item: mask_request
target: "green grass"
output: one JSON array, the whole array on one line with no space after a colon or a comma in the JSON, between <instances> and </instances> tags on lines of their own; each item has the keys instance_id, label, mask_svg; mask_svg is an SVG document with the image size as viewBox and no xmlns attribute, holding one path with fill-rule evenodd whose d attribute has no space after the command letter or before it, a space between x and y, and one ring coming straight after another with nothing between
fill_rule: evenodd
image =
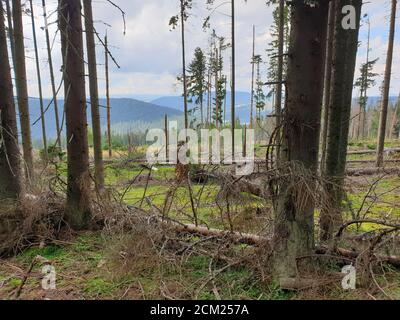
<instances>
[{"instance_id":1,"label":"green grass","mask_svg":"<svg viewBox=\"0 0 400 320\"><path fill-rule=\"evenodd\" d=\"M361 213L362 214L369 208L366 217L378 219L390 216L395 219L400 219L400 177L388 177L381 180L377 185L375 192L371 193L365 202L364 207ZM353 212L357 212L362 205L369 189L369 185L366 185L360 188L357 188L352 192L347 195L350 206L353 208ZM376 229L377 226L374 224L366 223L361 226L361 231L370 231ZM351 220L351 213L348 209L347 214ZM370 183L374 182L371 178ZM355 226L350 228L355 228Z\"/></svg>"},{"instance_id":2,"label":"green grass","mask_svg":"<svg viewBox=\"0 0 400 320\"><path fill-rule=\"evenodd\" d=\"M182 264L175 264L181 257L175 257L174 264L167 259L160 264L154 263L137 271L128 268L119 270L116 266L121 266L126 262L119 251L115 249L116 239L100 233L84 233L71 240L71 244L50 245L43 248L32 247L19 255L11 262L25 270L37 255L47 258L57 270L57 288L62 291L72 287L83 299L120 299L130 287L134 291L128 298L152 298L165 299L159 288L166 288L170 294L182 294L182 298L192 298L197 295L199 299L207 300L216 298L212 283L208 283L199 293L199 288L209 278L211 257L194 254L182 260ZM298 294L281 290L277 284L266 280L262 281L260 276L249 266L233 266L216 275L214 282L222 299L262 299L283 300L297 298ZM193 184L193 194L197 200L203 189L197 214L200 221L214 228L227 228L226 209L222 204L222 214L215 204L220 187L216 184L210 183L204 186ZM255 208L268 208L268 204L256 197L241 193L245 201L241 202L238 195L234 195L234 199L239 201L231 205L231 211L241 213L233 218L236 230L247 232L257 232L264 225L255 214ZM387 177L381 181L376 189L377 194L385 193L370 210L369 217L378 218L383 214L391 213L392 217L400 217L400 208L390 203L399 204L400 190L390 191L400 185L400 177ZM174 176L176 168L167 166L158 166L158 171L152 171L153 182L148 186L146 195L156 207L162 208L168 188L166 181ZM183 222L192 222L192 212L188 187L182 186L177 189L170 216ZM141 172L141 168L134 165L128 168L118 169L106 166L106 181L108 185L118 186L120 193L126 184ZM368 189L368 184L361 185L352 185L353 191L347 195L353 208L357 211ZM143 184L134 185L126 193L124 200L128 204L139 205L145 190ZM359 292L345 292L339 288L340 284L329 289L328 297L343 299L357 299ZM21 282L21 278L13 275L0 290L0 297L8 295L10 290L17 288ZM400 297L400 274L390 270L390 280L394 287L389 292L394 297ZM26 283L26 292L39 290L39 279L33 278ZM350 149L365 149L374 147L373 142L367 141L352 145ZM239 255L249 247L242 245L236 245L231 248L232 254ZM226 265L222 262L213 261L212 270L218 270ZM66 178L66 163L59 163L60 174ZM372 231L376 226L369 224L363 224L361 231ZM0 280L8 278L9 271L5 272L0 265ZM355 156L351 159L370 159L371 155L366 156ZM149 205L145 200L142 207L149 210ZM39 266L35 266L34 272L40 274ZM189 241L196 242L200 238L194 237ZM258 147L259 154L266 151L262 148ZM387 147L398 146L389 142ZM135 250L128 246L125 250ZM350 216L350 210L346 214Z\"/></svg>"}]
</instances>

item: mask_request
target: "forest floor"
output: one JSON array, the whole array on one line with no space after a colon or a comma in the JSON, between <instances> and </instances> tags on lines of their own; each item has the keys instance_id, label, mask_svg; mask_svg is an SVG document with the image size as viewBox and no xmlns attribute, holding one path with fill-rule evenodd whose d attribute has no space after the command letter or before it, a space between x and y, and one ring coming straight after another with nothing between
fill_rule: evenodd
<instances>
[{"instance_id":1,"label":"forest floor","mask_svg":"<svg viewBox=\"0 0 400 320\"><path fill-rule=\"evenodd\" d=\"M195 299L400 299L400 271L383 264L377 271L370 286L351 290L344 290L341 285L340 266L330 262L322 263L324 271L319 285L299 291L286 291L279 288L268 273L267 253L264 249L241 244L232 244L214 239L168 233L162 237L162 245L156 243L160 238L139 229L135 231L115 233L102 230L78 233L68 232L60 239L37 241L12 258L0 259L0 299ZM238 198L228 210L218 202L221 187L218 183L209 182L205 184L192 184L192 196L197 202L196 215L200 224L215 228L257 234L268 232L271 225L272 213L271 205L259 198L245 193L234 196ZM106 165L106 184L115 191L114 198L136 208L147 210L162 207L174 173L174 167L160 166L148 180L148 172L142 166L122 161L123 165ZM399 220L400 216L400 177L396 175L350 177L347 179L346 220L366 218ZM170 217L182 223L193 223L193 211L187 186L178 186L171 208ZM42 266L50 263L56 271L56 290L42 290ZM351 227L348 234L368 236L373 235L376 225L365 223ZM56 173L62 178L66 175L65 163L58 163L56 169L47 167L45 180ZM350 145L351 150L362 150L375 147L367 142ZM351 156L351 160L373 160L373 155ZM341 244L351 249L359 245L348 240ZM400 247L395 245L389 253L400 255ZM399 143L389 143L387 147L399 147ZM317 224L319 211L315 218Z\"/></svg>"}]
</instances>

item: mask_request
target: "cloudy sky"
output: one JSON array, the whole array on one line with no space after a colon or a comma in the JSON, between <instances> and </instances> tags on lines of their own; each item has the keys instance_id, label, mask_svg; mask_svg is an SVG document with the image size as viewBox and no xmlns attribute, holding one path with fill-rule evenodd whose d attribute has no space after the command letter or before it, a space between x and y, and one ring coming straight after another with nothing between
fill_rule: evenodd
<instances>
[{"instance_id":1,"label":"cloudy sky","mask_svg":"<svg viewBox=\"0 0 400 320\"><path fill-rule=\"evenodd\" d=\"M96 28L102 36L107 31L109 37L110 49L121 67L120 69L111 63L111 94L115 97L178 95L180 90L176 83L176 76L181 72L180 30L169 31L168 20L179 11L179 0L114 0L126 13L126 34L123 33L124 26L120 12L105 0L93 0ZM242 91L250 91L252 38L252 25L256 25L256 51L267 59L265 50L271 39L269 32L273 7L265 6L265 0L248 0L246 5L245 0L236 0L237 46L237 88ZM386 55L390 8L390 0L372 0L364 5L364 12L370 15L372 31L371 36L371 59L380 58L375 71L380 74L375 87L370 90L370 95L379 95L379 88L382 82ZM194 49L199 46L206 49L209 33L203 31L201 27L203 19L210 13L204 5L205 0L194 0L195 4L187 24L187 61L191 60ZM41 0L34 0L35 19L37 27L41 68L45 97L51 96L44 32L41 28L44 24L42 14ZM24 23L28 62L29 95L38 96L36 75L30 18L25 17ZM226 0L217 0L216 3L226 3L213 13L211 20L212 28L216 29L218 34L229 39L230 25L230 7ZM400 85L400 24L398 20L396 25L397 29L391 91L391 95L399 95ZM98 48L99 82L100 94L104 97L104 54L99 44ZM53 51L57 82L59 83L61 76L59 69L61 62L59 35L56 36ZM361 46L359 50L358 65L366 59L366 40L367 28L363 25L360 38ZM55 11L56 0L47 0L48 14ZM54 23L51 27L51 34L53 37L57 29ZM226 66L229 67L229 52L226 52ZM57 18L54 13L50 17L50 22L54 22Z\"/></svg>"}]
</instances>

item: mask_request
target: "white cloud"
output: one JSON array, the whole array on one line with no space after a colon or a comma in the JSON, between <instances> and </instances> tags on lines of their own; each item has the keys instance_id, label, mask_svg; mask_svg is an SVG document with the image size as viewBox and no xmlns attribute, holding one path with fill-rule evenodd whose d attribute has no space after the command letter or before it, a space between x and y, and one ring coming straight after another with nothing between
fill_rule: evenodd
<instances>
[{"instance_id":1,"label":"white cloud","mask_svg":"<svg viewBox=\"0 0 400 320\"><path fill-rule=\"evenodd\" d=\"M111 64L110 73L112 94L120 96L138 94L179 94L174 87L176 76L181 70L180 30L169 31L168 21L170 17L179 11L179 0L152 0L140 1L114 0L126 13L126 36L123 35L123 23L119 11L104 0L93 2L96 27L103 36L107 27L111 51L121 66L121 70ZM252 24L256 25L257 29L256 45L258 54L262 54L266 58L265 50L271 38L268 31L272 20L272 7L267 7L264 0L251 0L246 2L241 0L236 2L237 84L238 90L249 91L251 72L250 62L252 47ZM388 0L376 0L364 6L364 11L370 14L373 29L371 44L372 48L371 57L379 57L376 72L383 74L386 55L388 24L387 18L389 14L390 6ZM187 40L187 60L190 61L195 47L200 46L206 49L207 35L201 28L202 20L208 13L204 5L205 0L195 0L195 5L187 24L186 36ZM44 96L51 97L44 32L39 28L43 26L42 9L38 1L34 7L35 11L43 82ZM25 17L24 22L28 61L27 65L30 95L38 96L36 73L33 50L31 26L29 17ZM224 5L214 13L211 21L218 34L230 39L230 5ZM398 73L400 66L400 28L397 33L393 69L392 94L397 95L400 88L400 79ZM59 84L61 74L59 70L61 65L60 45L57 37L53 51L56 79ZM104 56L101 46L98 46L99 80L100 90L104 93ZM365 60L365 41L366 33L363 27L360 37L362 44L360 48L357 69L360 63ZM379 95L379 88L383 77L378 77L376 86L370 90L370 95ZM55 0L48 0L48 12L54 11L57 3ZM229 52L226 52L225 66L229 68ZM57 26L53 24L50 31L53 37ZM50 20L54 21L57 16L53 15ZM265 74L265 65L261 71Z\"/></svg>"}]
</instances>

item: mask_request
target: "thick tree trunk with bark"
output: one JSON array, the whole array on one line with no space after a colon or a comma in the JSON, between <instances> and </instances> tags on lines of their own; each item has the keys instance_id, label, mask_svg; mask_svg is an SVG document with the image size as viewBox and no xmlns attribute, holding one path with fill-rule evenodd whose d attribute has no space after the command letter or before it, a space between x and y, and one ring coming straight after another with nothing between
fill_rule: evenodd
<instances>
[{"instance_id":1,"label":"thick tree trunk with bark","mask_svg":"<svg viewBox=\"0 0 400 320\"><path fill-rule=\"evenodd\" d=\"M20 159L17 128L16 114L13 95L13 90L10 66L7 48L7 40L4 19L3 3L0 0L0 89L0 175L0 199L7 199L5 198L17 199L21 193L21 180Z\"/></svg>"},{"instance_id":2,"label":"thick tree trunk with bark","mask_svg":"<svg viewBox=\"0 0 400 320\"><path fill-rule=\"evenodd\" d=\"M31 134L30 119L28 99L28 93L25 58L24 37L23 28L21 0L12 0L13 8L13 20L14 34L15 56L16 65L15 66L17 92L21 131L22 142L25 173L27 178L33 177L33 160L32 147Z\"/></svg>"},{"instance_id":3,"label":"thick tree trunk with bark","mask_svg":"<svg viewBox=\"0 0 400 320\"><path fill-rule=\"evenodd\" d=\"M89 73L89 78L90 96L92 120L93 140L95 171L95 176L96 186L98 190L102 190L104 186L104 168L103 161L102 140L100 120L98 88L96 50L95 45L93 20L92 5L92 0L87 0L83 2L84 6L85 23L86 37Z\"/></svg>"},{"instance_id":4,"label":"thick tree trunk with bark","mask_svg":"<svg viewBox=\"0 0 400 320\"><path fill-rule=\"evenodd\" d=\"M318 164L319 142L322 96L322 86L324 70L325 45L327 32L328 6L327 1L318 1L314 7L301 0L294 0L292 4L291 16L290 55L288 64L287 87L287 107L284 114L283 141L281 152L281 160L287 162L292 174L292 178L282 182L280 186L275 221L275 231L274 235L275 249L274 263L276 276L280 279L294 277L296 276L296 257L311 254L314 248L314 213L315 205L312 194L308 191L314 189ZM299 182L304 182L309 187L302 188Z\"/></svg>"},{"instance_id":5,"label":"thick tree trunk with bark","mask_svg":"<svg viewBox=\"0 0 400 320\"><path fill-rule=\"evenodd\" d=\"M388 47L386 64L385 75L382 92L382 103L381 107L378 137L377 161L376 163L377 167L382 167L384 164L384 147L386 134L387 122L389 100L390 86L392 69L394 44L396 15L397 0L392 0L390 26Z\"/></svg>"},{"instance_id":6,"label":"thick tree trunk with bark","mask_svg":"<svg viewBox=\"0 0 400 320\"><path fill-rule=\"evenodd\" d=\"M335 26L333 56L333 63L330 96L330 100L328 128L328 138L326 160L324 167L324 175L327 181L326 186L326 192L331 196L327 200L327 205L322 209L320 218L321 240L327 240L332 237L334 226L341 223L341 211L342 189L345 173L351 109L353 84L356 62L358 39L362 2L361 0L337 0L335 6ZM356 29L349 29L347 30L342 27L342 20L344 16L342 12L342 8L349 4L354 6L356 10Z\"/></svg>"},{"instance_id":7,"label":"thick tree trunk with bark","mask_svg":"<svg viewBox=\"0 0 400 320\"><path fill-rule=\"evenodd\" d=\"M85 88L85 75L83 49L81 9L80 0L60 0L59 5L59 26L61 33L61 40L62 48L65 95L65 107L67 134L68 181L67 196L66 217L69 224L75 229L82 229L87 226L90 218L90 183L88 150L87 129L86 101Z\"/></svg>"}]
</instances>

